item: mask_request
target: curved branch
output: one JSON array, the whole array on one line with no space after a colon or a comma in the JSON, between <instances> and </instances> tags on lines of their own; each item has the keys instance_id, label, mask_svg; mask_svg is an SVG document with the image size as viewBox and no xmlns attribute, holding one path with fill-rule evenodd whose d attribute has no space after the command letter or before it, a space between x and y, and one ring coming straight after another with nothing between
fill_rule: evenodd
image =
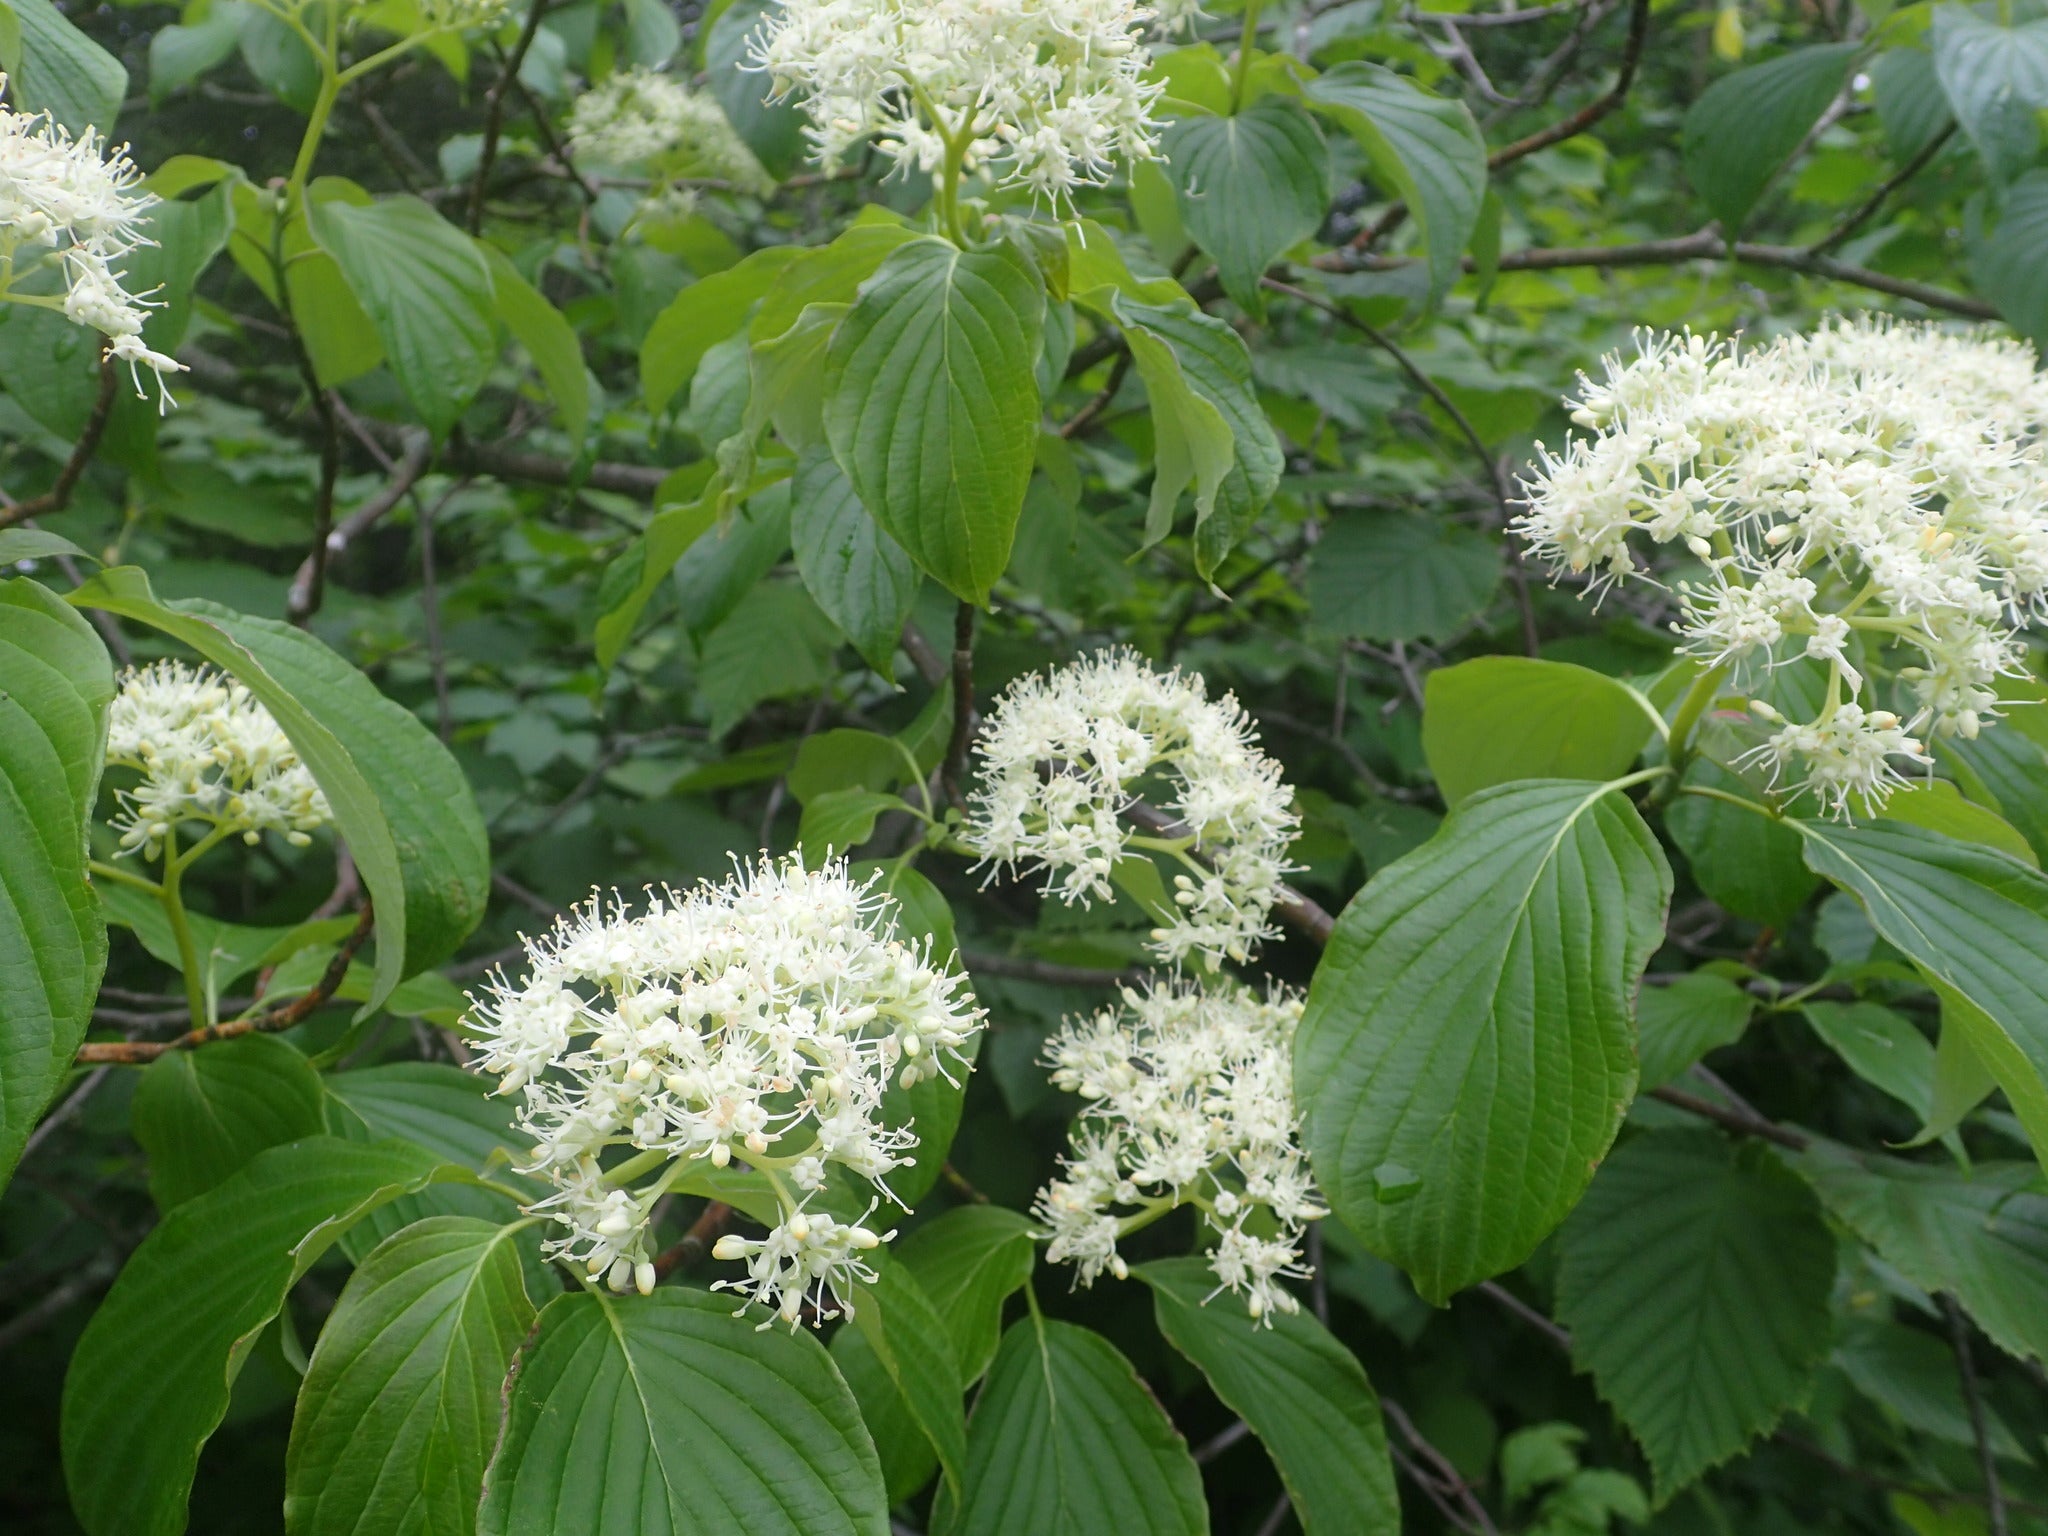
<instances>
[{"instance_id":1,"label":"curved branch","mask_svg":"<svg viewBox=\"0 0 2048 1536\"><path fill-rule=\"evenodd\" d=\"M66 508L78 482L97 449L110 418L117 385L117 367L108 342L101 343L98 385L94 403L83 430L52 486L47 492L0 509L0 531L36 517L61 511Z\"/></svg>"}]
</instances>

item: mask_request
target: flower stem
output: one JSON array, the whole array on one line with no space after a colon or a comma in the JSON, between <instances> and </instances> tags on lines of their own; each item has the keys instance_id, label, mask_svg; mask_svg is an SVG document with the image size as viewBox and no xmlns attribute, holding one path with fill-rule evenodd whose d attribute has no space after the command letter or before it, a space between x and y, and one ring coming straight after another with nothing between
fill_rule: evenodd
<instances>
[{"instance_id":1,"label":"flower stem","mask_svg":"<svg viewBox=\"0 0 2048 1536\"><path fill-rule=\"evenodd\" d=\"M1711 704L1726 675L1726 666L1716 666L1699 673L1681 701L1673 719L1669 740L1669 761L1675 775L1682 775L1692 755L1693 737L1700 720Z\"/></svg>"},{"instance_id":2,"label":"flower stem","mask_svg":"<svg viewBox=\"0 0 2048 1536\"><path fill-rule=\"evenodd\" d=\"M196 946L182 899L181 882L184 865L176 856L175 828L166 833L163 880L156 893L165 913L178 950L190 1017L195 1029L203 1029L213 1024L205 981L200 971Z\"/></svg>"},{"instance_id":3,"label":"flower stem","mask_svg":"<svg viewBox=\"0 0 2048 1536\"><path fill-rule=\"evenodd\" d=\"M1257 32L1264 0L1247 0L1233 72L1231 112L1233 116L1242 110L1246 93L1251 55L1255 49Z\"/></svg>"}]
</instances>

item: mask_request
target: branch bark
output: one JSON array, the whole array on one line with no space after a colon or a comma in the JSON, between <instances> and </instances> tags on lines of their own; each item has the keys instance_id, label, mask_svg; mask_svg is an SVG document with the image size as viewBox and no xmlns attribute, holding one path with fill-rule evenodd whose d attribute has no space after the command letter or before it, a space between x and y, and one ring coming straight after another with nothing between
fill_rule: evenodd
<instances>
[{"instance_id":1,"label":"branch bark","mask_svg":"<svg viewBox=\"0 0 2048 1536\"><path fill-rule=\"evenodd\" d=\"M50 489L42 494L0 509L0 531L33 518L61 511L67 507L77 484L96 451L110 418L118 379L118 368L107 343L102 341L100 355L98 385L93 406L83 429Z\"/></svg>"}]
</instances>

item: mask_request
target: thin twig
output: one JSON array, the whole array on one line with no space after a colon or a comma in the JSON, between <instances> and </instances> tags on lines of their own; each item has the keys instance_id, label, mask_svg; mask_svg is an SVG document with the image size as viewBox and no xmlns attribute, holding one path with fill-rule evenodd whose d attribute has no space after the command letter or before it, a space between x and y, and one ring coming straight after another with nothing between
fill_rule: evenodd
<instances>
[{"instance_id":1,"label":"thin twig","mask_svg":"<svg viewBox=\"0 0 2048 1536\"><path fill-rule=\"evenodd\" d=\"M1399 1403L1385 1396L1381 1398L1382 1410L1417 1457L1429 1465L1439 1490L1457 1505L1463 1517L1457 1521L1463 1528L1496 1536L1497 1528L1470 1485L1447 1457L1422 1435ZM1428 1487L1417 1471L1418 1485Z\"/></svg>"},{"instance_id":2,"label":"thin twig","mask_svg":"<svg viewBox=\"0 0 2048 1536\"><path fill-rule=\"evenodd\" d=\"M1139 984L1145 973L1137 968L1114 970L1067 965L1025 957L1003 955L963 949L959 956L969 972L1054 985L1109 988Z\"/></svg>"},{"instance_id":3,"label":"thin twig","mask_svg":"<svg viewBox=\"0 0 2048 1536\"><path fill-rule=\"evenodd\" d=\"M323 601L336 486L340 468L339 420L332 398L321 383L302 338L294 326L291 337L292 346L319 423L319 476L316 494L314 534L305 564L294 581L287 602L287 620L303 628L318 611Z\"/></svg>"},{"instance_id":4,"label":"thin twig","mask_svg":"<svg viewBox=\"0 0 2048 1536\"><path fill-rule=\"evenodd\" d=\"M75 1114L106 1079L111 1067L100 1067L87 1075L75 1090L37 1125L24 1144L17 1162L23 1161L58 1128ZM180 1009L180 1016L187 1016Z\"/></svg>"},{"instance_id":5,"label":"thin twig","mask_svg":"<svg viewBox=\"0 0 2048 1536\"><path fill-rule=\"evenodd\" d=\"M0 530L15 526L31 518L61 511L67 507L77 484L96 451L110 418L118 380L118 368L107 341L101 341L98 383L94 403L83 429L50 489L40 495L17 502L0 510Z\"/></svg>"},{"instance_id":6,"label":"thin twig","mask_svg":"<svg viewBox=\"0 0 2048 1536\"><path fill-rule=\"evenodd\" d=\"M678 1269L689 1269L699 1263L730 1221L734 1211L728 1204L714 1200L707 1204L680 1240L656 1256L653 1261L657 1278L664 1278Z\"/></svg>"},{"instance_id":7,"label":"thin twig","mask_svg":"<svg viewBox=\"0 0 2048 1536\"><path fill-rule=\"evenodd\" d=\"M952 803L963 810L967 807L964 786L967 773L969 749L976 730L973 670L976 610L971 603L961 600L956 609L950 671L953 702L953 717L950 736L943 763L941 781Z\"/></svg>"},{"instance_id":8,"label":"thin twig","mask_svg":"<svg viewBox=\"0 0 2048 1536\"><path fill-rule=\"evenodd\" d=\"M433 457L432 438L423 431L410 434L403 458L394 466L391 480L376 494L337 525L331 524L332 486L328 486L325 496L330 525L300 566L291 585L287 601L287 616L299 624L319 609L327 564L346 550L353 541L389 513L425 473ZM331 420L340 421L330 408Z\"/></svg>"},{"instance_id":9,"label":"thin twig","mask_svg":"<svg viewBox=\"0 0 2048 1536\"><path fill-rule=\"evenodd\" d=\"M1270 1512L1258 1529L1256 1536L1277 1536L1283 1526L1292 1507L1289 1495L1283 1491Z\"/></svg>"},{"instance_id":10,"label":"thin twig","mask_svg":"<svg viewBox=\"0 0 2048 1536\"><path fill-rule=\"evenodd\" d=\"M421 497L413 497L419 538L422 583L421 602L424 631L428 649L430 673L435 698L437 734L444 745L452 740L454 724L446 655L442 632L435 537L435 521L449 497L445 495L430 508Z\"/></svg>"},{"instance_id":11,"label":"thin twig","mask_svg":"<svg viewBox=\"0 0 2048 1536\"><path fill-rule=\"evenodd\" d=\"M1520 1319L1541 1332L1562 1350L1570 1351L1572 1343L1570 1332L1495 1281L1489 1280L1479 1283L1477 1290Z\"/></svg>"},{"instance_id":12,"label":"thin twig","mask_svg":"<svg viewBox=\"0 0 2048 1536\"><path fill-rule=\"evenodd\" d=\"M991 1203L989 1196L957 1169L949 1160L941 1164L941 1177L955 1193L972 1204L986 1205Z\"/></svg>"},{"instance_id":13,"label":"thin twig","mask_svg":"<svg viewBox=\"0 0 2048 1536\"><path fill-rule=\"evenodd\" d=\"M1071 439L1086 432L1110 405L1122 387L1132 361L1132 353L1127 349L1119 353L1102 388L1076 411L1059 429L1059 436L1064 439Z\"/></svg>"},{"instance_id":14,"label":"thin twig","mask_svg":"<svg viewBox=\"0 0 2048 1536\"><path fill-rule=\"evenodd\" d=\"M76 1302L107 1284L119 1268L111 1259L101 1258L83 1267L62 1284L48 1292L33 1306L0 1324L0 1353L4 1353L20 1340L33 1334L43 1325L60 1315Z\"/></svg>"},{"instance_id":15,"label":"thin twig","mask_svg":"<svg viewBox=\"0 0 2048 1536\"><path fill-rule=\"evenodd\" d=\"M1237 1419L1194 1451L1193 1458L1197 1465L1206 1465L1249 1436L1251 1432L1249 1425L1243 1419Z\"/></svg>"},{"instance_id":16,"label":"thin twig","mask_svg":"<svg viewBox=\"0 0 2048 1536\"><path fill-rule=\"evenodd\" d=\"M499 52L500 73L487 96L484 127L478 163L474 174L468 212L468 230L474 236L481 232L487 185L496 160L503 123L505 95L517 79L550 0L530 0L524 24L509 55Z\"/></svg>"},{"instance_id":17,"label":"thin twig","mask_svg":"<svg viewBox=\"0 0 2048 1536\"><path fill-rule=\"evenodd\" d=\"M1957 124L1952 119L1899 170L1882 182L1868 198L1849 213L1824 237L1807 248L1809 255L1824 256L1845 242L1877 213L1893 193L1923 170L1940 152L1957 130Z\"/></svg>"},{"instance_id":18,"label":"thin twig","mask_svg":"<svg viewBox=\"0 0 2048 1536\"><path fill-rule=\"evenodd\" d=\"M1970 1340L1968 1321L1953 1296L1943 1292L1942 1301L1948 1319L1965 1402L1971 1424L1984 1491L1990 1536L2008 1536L2007 1510L1989 1432Z\"/></svg>"},{"instance_id":19,"label":"thin twig","mask_svg":"<svg viewBox=\"0 0 2048 1536\"><path fill-rule=\"evenodd\" d=\"M1753 1112L1722 1105L1669 1086L1651 1089L1647 1096L1700 1117L1710 1120L1735 1133L1757 1137L1794 1151L1804 1151L1810 1144L1810 1139L1803 1134L1763 1118Z\"/></svg>"},{"instance_id":20,"label":"thin twig","mask_svg":"<svg viewBox=\"0 0 2048 1536\"><path fill-rule=\"evenodd\" d=\"M196 1029L166 1042L131 1041L90 1043L81 1047L74 1058L76 1064L145 1064L171 1051L185 1050L247 1034L275 1032L291 1028L325 1005L341 987L355 956L370 935L374 923L373 906L366 899L356 926L342 943L315 987L288 1003L254 1016Z\"/></svg>"}]
</instances>

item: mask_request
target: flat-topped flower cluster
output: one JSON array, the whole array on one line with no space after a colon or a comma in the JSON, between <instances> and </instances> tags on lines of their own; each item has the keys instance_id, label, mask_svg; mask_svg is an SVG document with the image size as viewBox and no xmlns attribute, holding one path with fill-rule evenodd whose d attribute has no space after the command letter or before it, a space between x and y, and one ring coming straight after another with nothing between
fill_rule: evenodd
<instances>
[{"instance_id":1,"label":"flat-topped flower cluster","mask_svg":"<svg viewBox=\"0 0 2048 1536\"><path fill-rule=\"evenodd\" d=\"M264 831L276 831L300 847L333 818L327 799L270 712L242 684L208 669L167 660L124 672L108 713L107 764L137 769L144 775L139 785L119 791L120 812L114 821L123 853L139 850L152 860L181 825L199 823L215 837L238 835L253 845Z\"/></svg>"},{"instance_id":2,"label":"flat-topped flower cluster","mask_svg":"<svg viewBox=\"0 0 2048 1536\"><path fill-rule=\"evenodd\" d=\"M1212 968L1225 957L1242 962L1272 932L1268 917L1289 867L1285 855L1300 822L1279 765L1258 748L1250 719L1232 695L1210 701L1198 675L1156 672L1132 652L1111 650L1046 675L1020 679L994 706L976 745L983 773L962 837L986 862L1046 871L1047 887L1068 904L1113 896L1112 871L1122 858L1152 848L1180 857L1188 871L1175 877L1177 918L1153 933L1155 951L1171 962L1199 953ZM1177 841L1140 836L1123 814L1148 792L1187 829Z\"/></svg>"},{"instance_id":3,"label":"flat-topped flower cluster","mask_svg":"<svg viewBox=\"0 0 2048 1536\"><path fill-rule=\"evenodd\" d=\"M881 1186L917 1143L913 1126L883 1124L884 1090L940 1075L981 1026L964 979L923 945L897 937L893 902L837 860L818 870L766 858L719 884L650 892L643 912L594 897L528 946L527 972L518 982L497 977L471 1011L481 1037L481 1067L501 1078L498 1092L522 1094L517 1121L536 1146L530 1167L556 1189L533 1208L568 1230L548 1247L619 1289L651 1290L655 1277L647 1223L655 1202L693 1167L723 1168L737 1159L766 1176L783 1216L765 1240L723 1239L717 1255L748 1261L748 1281L732 1284L794 1324L809 1297L818 1321L846 1308L855 1282L874 1278L862 1255L888 1236L806 1207L834 1164ZM626 1150L623 1161L601 1161L613 1148Z\"/></svg>"},{"instance_id":4,"label":"flat-topped flower cluster","mask_svg":"<svg viewBox=\"0 0 2048 1536\"><path fill-rule=\"evenodd\" d=\"M185 366L147 346L141 333L152 303L124 287L122 264L137 248L156 243L147 236L147 212L159 199L140 188L141 174L123 147L109 149L93 129L77 137L43 113L25 114L0 105L0 300L60 310L68 319L104 334L112 357L127 364L140 392L139 369L148 368L156 375L161 404L170 403L163 376ZM51 270L53 281L47 289L34 278L38 270ZM7 77L0 73L0 92L7 88Z\"/></svg>"},{"instance_id":5,"label":"flat-topped flower cluster","mask_svg":"<svg viewBox=\"0 0 2048 1536\"><path fill-rule=\"evenodd\" d=\"M1144 79L1150 58L1142 34L1155 12L1134 0L782 0L760 37L754 62L770 74L776 93L799 97L817 159L829 163L867 139L905 170L939 173L958 152L965 170L990 167L1003 181L1057 202L1078 186L1105 182L1118 161L1152 158L1158 130L1150 109L1164 87Z\"/></svg>"},{"instance_id":6,"label":"flat-topped flower cluster","mask_svg":"<svg viewBox=\"0 0 2048 1536\"><path fill-rule=\"evenodd\" d=\"M744 188L765 190L773 183L715 99L694 91L674 77L649 68L639 67L617 70L577 98L570 110L568 129L571 149L580 156L624 166L674 156L687 162L689 174L726 179Z\"/></svg>"},{"instance_id":7,"label":"flat-topped flower cluster","mask_svg":"<svg viewBox=\"0 0 2048 1536\"><path fill-rule=\"evenodd\" d=\"M1638 574L1632 534L1654 543L1682 542L1707 568L1706 580L1681 582L1679 631L1689 652L1755 686L1763 668L1804 655L1827 665L1826 695L1813 718L1793 721L1766 703L1756 713L1778 729L1753 755L1793 789L1837 813L1877 807L1902 778L1898 763L1928 767L1927 733L1973 737L1997 709L1996 679L2023 671L2017 630L2048 605L2048 396L2029 346L1979 333L1861 318L1750 349L1699 335L1640 337L1634 359L1607 358L1601 380L1582 379L1572 418L1589 432L1540 457L1517 528L1534 550L1564 570L1595 573L1597 586Z\"/></svg>"},{"instance_id":8,"label":"flat-topped flower cluster","mask_svg":"<svg viewBox=\"0 0 2048 1536\"><path fill-rule=\"evenodd\" d=\"M1054 1085L1084 1099L1060 1177L1041 1191L1033 1211L1050 1231L1049 1260L1073 1262L1088 1285L1105 1269L1123 1278L1120 1238L1179 1205L1196 1205L1215 1235L1207 1254L1220 1288L1243 1294L1256 1321L1299 1307L1282 1278L1305 1278L1301 1247L1305 1224L1325 1215L1295 1135L1299 1126L1292 1093L1292 1041L1303 1008L1300 996L1278 988L1265 998L1235 984L1207 989L1179 982L1142 992L1125 990L1121 1005L1065 1024L1045 1048Z\"/></svg>"}]
</instances>

